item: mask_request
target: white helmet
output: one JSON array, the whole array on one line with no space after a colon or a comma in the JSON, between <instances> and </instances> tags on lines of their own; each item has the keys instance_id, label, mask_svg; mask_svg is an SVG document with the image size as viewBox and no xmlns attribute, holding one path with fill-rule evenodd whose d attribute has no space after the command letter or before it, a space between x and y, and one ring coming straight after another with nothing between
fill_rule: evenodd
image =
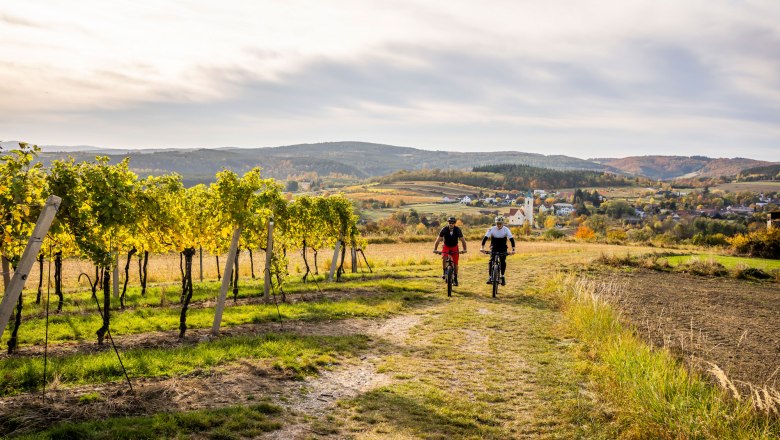
<instances>
[{"instance_id":1,"label":"white helmet","mask_svg":"<svg viewBox=\"0 0 780 440\"><path fill-rule=\"evenodd\" d=\"M500 216L495 217L495 223L504 223L505 221L505 220L504 216L498 215Z\"/></svg>"}]
</instances>

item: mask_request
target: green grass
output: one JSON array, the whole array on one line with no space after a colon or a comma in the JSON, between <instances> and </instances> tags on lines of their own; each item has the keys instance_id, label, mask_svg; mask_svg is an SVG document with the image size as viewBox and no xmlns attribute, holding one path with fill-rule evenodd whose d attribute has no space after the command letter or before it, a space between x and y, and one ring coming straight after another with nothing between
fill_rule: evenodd
<instances>
[{"instance_id":1,"label":"green grass","mask_svg":"<svg viewBox=\"0 0 780 440\"><path fill-rule=\"evenodd\" d=\"M259 403L254 405L228 407L219 409L174 413L162 413L151 416L115 418L98 421L75 423L63 423L44 432L16 437L21 440L65 439L92 440L128 440L186 438L237 440L257 437L282 427L281 408L267 403Z\"/></svg>"},{"instance_id":2,"label":"green grass","mask_svg":"<svg viewBox=\"0 0 780 440\"><path fill-rule=\"evenodd\" d=\"M385 279L380 280L352 281L348 284L338 282L337 286L349 286L349 290L378 290L382 293L371 296L329 301L280 303L278 312L275 304L248 304L233 306L228 299L221 325L227 326L278 321L280 312L283 320L303 320L308 321L342 319L356 317L383 317L401 311L422 298L423 280ZM114 336L179 329L180 307L176 305L169 307L151 307L112 312L111 331ZM87 314L71 314L49 315L49 343L92 340L96 338L94 333L102 324L102 318L95 312ZM45 318L24 319L18 335L18 345L42 345L45 340ZM214 307L192 308L188 311L187 328L208 328L212 326L215 311ZM3 340L7 340L8 335L4 335ZM398 277L405 276L403 271Z\"/></svg>"},{"instance_id":3,"label":"green grass","mask_svg":"<svg viewBox=\"0 0 780 440\"><path fill-rule=\"evenodd\" d=\"M320 367L337 362L337 357L351 355L366 346L367 338L359 335L330 337L300 336L270 333L260 336L243 336L223 338L194 345L184 345L172 348L134 349L122 353L122 360L131 378L180 376L205 371L243 359L266 359L274 368L291 372L298 376L314 373ZM56 376L61 383L68 385L95 383L123 380L124 376L114 352L109 349L97 353L68 355L49 358L48 374L50 379ZM0 396L36 390L42 387L43 358L39 357L28 358L8 358L0 360Z\"/></svg>"},{"instance_id":4,"label":"green grass","mask_svg":"<svg viewBox=\"0 0 780 440\"><path fill-rule=\"evenodd\" d=\"M582 360L580 367L593 380L600 395L614 417L615 436L630 438L753 439L774 439L780 437L780 421L756 413L746 401L736 402L728 398L723 391L712 386L699 375L686 369L668 351L652 349L636 336L635 332L620 321L616 312L601 297L610 286L609 282L586 282L559 278L547 287L562 304L571 332L582 342L579 349Z\"/></svg>"},{"instance_id":5,"label":"green grass","mask_svg":"<svg viewBox=\"0 0 780 440\"><path fill-rule=\"evenodd\" d=\"M671 266L677 266L688 262L693 259L697 259L705 261L713 260L723 265L728 269L732 269L743 266L760 269L766 271L780 270L780 260L728 256L713 254L696 254L692 255L682 255L665 257Z\"/></svg>"}]
</instances>

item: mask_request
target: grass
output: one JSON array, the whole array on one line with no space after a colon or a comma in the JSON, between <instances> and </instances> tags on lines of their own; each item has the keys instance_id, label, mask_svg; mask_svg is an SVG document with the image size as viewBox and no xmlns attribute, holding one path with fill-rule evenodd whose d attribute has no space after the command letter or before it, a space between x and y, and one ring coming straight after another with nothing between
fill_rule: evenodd
<instances>
[{"instance_id":1,"label":"grass","mask_svg":"<svg viewBox=\"0 0 780 440\"><path fill-rule=\"evenodd\" d=\"M322 366L336 363L338 356L352 355L366 346L366 338L362 336L298 336L281 333L270 333L260 336L243 336L222 338L212 341L169 348L135 349L122 352L122 360L131 378L146 377L167 377L187 375L196 372L207 372L213 368L246 359L264 360L274 368L290 372L299 377L316 372ZM50 358L48 369L50 377L56 377L60 384L69 385L99 383L121 380L125 377L113 351L106 350L97 353L64 355ZM0 359L0 396L36 390L42 387L43 358L38 357Z\"/></svg>"},{"instance_id":2,"label":"grass","mask_svg":"<svg viewBox=\"0 0 780 440\"><path fill-rule=\"evenodd\" d=\"M687 263L693 259L706 260L712 260L721 264L727 269L734 269L742 266L760 269L768 272L775 270L780 271L780 260L776 260L756 258L752 258L729 256L713 254L695 254L693 255L680 255L665 257L671 266L675 266Z\"/></svg>"},{"instance_id":3,"label":"grass","mask_svg":"<svg viewBox=\"0 0 780 440\"><path fill-rule=\"evenodd\" d=\"M757 413L748 402L731 400L723 390L714 387L699 375L686 369L668 351L652 349L637 337L633 330L620 321L616 312L605 299L616 284L572 278L559 278L548 285L548 290L562 305L571 332L582 341L580 352L582 360L580 367L596 384L596 389L615 417L614 426L617 435L629 438L775 439L780 435L780 421Z\"/></svg>"},{"instance_id":4,"label":"grass","mask_svg":"<svg viewBox=\"0 0 780 440\"><path fill-rule=\"evenodd\" d=\"M217 409L175 413L165 413L141 417L113 418L96 421L77 423L64 423L46 431L17 437L21 440L58 439L97 440L143 439L192 438L234 440L258 437L264 433L276 430L283 426L280 407L262 402L257 404L245 406L235 406Z\"/></svg>"},{"instance_id":5,"label":"grass","mask_svg":"<svg viewBox=\"0 0 780 440\"><path fill-rule=\"evenodd\" d=\"M400 312L412 303L421 299L424 288L421 281L384 278L371 280L354 280L349 283L349 290L371 290L380 291L378 295L335 300L327 300L312 302L280 303L278 312L276 305L257 303L232 306L228 300L222 319L222 325L227 326L278 321L280 312L283 321L294 320L313 321L365 317L374 318ZM153 307L139 308L122 312L112 312L111 332L115 336L179 329L180 307L176 305L172 307ZM94 333L102 324L102 318L95 311L88 314L71 314L49 315L49 343L90 340L94 338ZM20 345L39 345L45 342L45 318L39 317L24 320L18 336ZM213 323L214 307L190 308L187 318L188 328L209 328ZM346 285L329 283L328 288L346 287ZM399 271L398 277L408 276L407 272Z\"/></svg>"}]
</instances>

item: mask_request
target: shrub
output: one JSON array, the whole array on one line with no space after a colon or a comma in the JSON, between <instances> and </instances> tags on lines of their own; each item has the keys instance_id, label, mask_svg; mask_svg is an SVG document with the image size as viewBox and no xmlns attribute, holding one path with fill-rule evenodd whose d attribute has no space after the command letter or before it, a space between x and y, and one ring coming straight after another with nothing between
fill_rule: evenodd
<instances>
[{"instance_id":1,"label":"shrub","mask_svg":"<svg viewBox=\"0 0 780 440\"><path fill-rule=\"evenodd\" d=\"M734 274L735 278L741 279L754 280L768 280L774 278L772 275L758 268L748 267L739 267L735 269Z\"/></svg>"},{"instance_id":2,"label":"shrub","mask_svg":"<svg viewBox=\"0 0 780 440\"><path fill-rule=\"evenodd\" d=\"M624 243L627 239L627 235L625 231L621 229L612 229L608 230L606 235L608 243Z\"/></svg>"},{"instance_id":3,"label":"shrub","mask_svg":"<svg viewBox=\"0 0 780 440\"><path fill-rule=\"evenodd\" d=\"M554 240L559 239L565 237L566 234L561 231L557 229L553 228L554 229L549 229L544 232L544 238L550 240Z\"/></svg>"},{"instance_id":4,"label":"shrub","mask_svg":"<svg viewBox=\"0 0 780 440\"><path fill-rule=\"evenodd\" d=\"M595 238L595 232L589 227L585 225L580 225L574 234L575 238L583 240L591 240Z\"/></svg>"}]
</instances>

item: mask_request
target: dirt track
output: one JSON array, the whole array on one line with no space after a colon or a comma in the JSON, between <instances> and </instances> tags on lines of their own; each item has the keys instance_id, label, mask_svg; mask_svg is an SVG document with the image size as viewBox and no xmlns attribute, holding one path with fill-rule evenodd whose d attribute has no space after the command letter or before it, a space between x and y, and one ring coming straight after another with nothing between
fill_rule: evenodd
<instances>
[{"instance_id":1,"label":"dirt track","mask_svg":"<svg viewBox=\"0 0 780 440\"><path fill-rule=\"evenodd\" d=\"M759 386L767 385L776 388L780 382L780 288L777 283L757 283L725 278L712 278L640 270L619 276L626 284L626 289L616 300L622 312L653 345L666 347L693 366L703 371L709 371L712 362L722 369L732 381L744 382Z\"/></svg>"}]
</instances>

